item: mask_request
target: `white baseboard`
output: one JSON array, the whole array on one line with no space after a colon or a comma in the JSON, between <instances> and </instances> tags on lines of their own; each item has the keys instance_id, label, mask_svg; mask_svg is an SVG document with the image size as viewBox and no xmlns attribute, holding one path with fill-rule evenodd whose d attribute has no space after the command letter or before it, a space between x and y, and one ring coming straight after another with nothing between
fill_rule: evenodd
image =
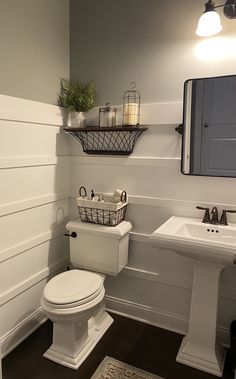
<instances>
[{"instance_id":1,"label":"white baseboard","mask_svg":"<svg viewBox=\"0 0 236 379\"><path fill-rule=\"evenodd\" d=\"M184 335L186 335L188 329L188 325L189 321L188 318L178 314L163 311L159 309L150 307L132 302L125 300L106 295L105 297L106 301L106 307L107 311L129 318L171 331ZM218 327L219 338L222 344L227 347L229 346L230 338L229 330L224 327Z\"/></svg>"},{"instance_id":2,"label":"white baseboard","mask_svg":"<svg viewBox=\"0 0 236 379\"><path fill-rule=\"evenodd\" d=\"M181 334L185 335L188 327L188 320L186 317L172 313L166 312L139 304L125 300L112 297L106 295L106 308L109 312L117 314L142 322L165 329ZM39 308L23 320L17 326L0 338L1 354L2 358L12 351L17 346L47 320L47 319L41 307ZM220 327L218 329L220 340L224 346L229 346L229 338L230 340L229 332L226 328Z\"/></svg>"},{"instance_id":3,"label":"white baseboard","mask_svg":"<svg viewBox=\"0 0 236 379\"><path fill-rule=\"evenodd\" d=\"M1 356L2 358L8 354L26 338L32 333L47 320L47 318L44 313L41 307L38 308L38 309L28 316L22 321L14 328L3 336L0 340L1 352Z\"/></svg>"},{"instance_id":4,"label":"white baseboard","mask_svg":"<svg viewBox=\"0 0 236 379\"><path fill-rule=\"evenodd\" d=\"M155 326L175 332L182 334L186 334L188 325L188 319L185 317L180 315L159 310L159 309L139 304L129 301L122 299L115 298L111 296L106 295L106 309L111 312L139 321Z\"/></svg>"}]
</instances>

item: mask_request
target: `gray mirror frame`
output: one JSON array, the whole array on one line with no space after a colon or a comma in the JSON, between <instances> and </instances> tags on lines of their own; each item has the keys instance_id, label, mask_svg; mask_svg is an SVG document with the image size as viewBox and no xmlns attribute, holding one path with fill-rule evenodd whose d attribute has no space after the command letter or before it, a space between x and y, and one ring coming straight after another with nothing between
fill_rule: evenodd
<instances>
[{"instance_id":1,"label":"gray mirror frame","mask_svg":"<svg viewBox=\"0 0 236 379\"><path fill-rule=\"evenodd\" d=\"M225 78L229 78L233 77L236 78L236 74L229 75L225 75L210 77L204 77L198 78L188 79L184 82L183 101L183 115L181 127L182 140L181 155L181 173L186 176L193 176L212 177L231 178L235 178L236 176L232 176L228 175L227 176L221 175L207 175L203 174L191 173L191 162L190 158L191 138L191 130L192 112L191 114L192 108L192 91L189 90L192 89L193 81L197 81L207 79ZM188 109L191 111L187 114ZM189 129L186 127L189 126Z\"/></svg>"}]
</instances>

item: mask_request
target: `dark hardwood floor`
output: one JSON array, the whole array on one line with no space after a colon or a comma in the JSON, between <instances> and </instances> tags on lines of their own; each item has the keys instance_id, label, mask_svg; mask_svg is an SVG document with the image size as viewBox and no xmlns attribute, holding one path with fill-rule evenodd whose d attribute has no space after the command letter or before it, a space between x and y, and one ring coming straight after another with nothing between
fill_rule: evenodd
<instances>
[{"instance_id":1,"label":"dark hardwood floor","mask_svg":"<svg viewBox=\"0 0 236 379\"><path fill-rule=\"evenodd\" d=\"M3 379L90 379L92 375L104 357L107 355L160 376L166 379L212 379L216 377L175 362L175 358L182 339L181 335L113 314L114 322L110 328L80 368L76 371L66 368L43 358L43 354L50 345L52 336L52 325L49 321L38 329L7 356L3 360ZM226 361L223 379L232 379L233 375L228 368L228 362Z\"/></svg>"}]
</instances>

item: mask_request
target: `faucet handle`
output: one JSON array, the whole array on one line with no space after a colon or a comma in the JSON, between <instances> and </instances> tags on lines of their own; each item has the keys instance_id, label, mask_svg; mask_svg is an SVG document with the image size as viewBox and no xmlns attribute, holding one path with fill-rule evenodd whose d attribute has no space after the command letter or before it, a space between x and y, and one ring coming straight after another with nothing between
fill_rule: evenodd
<instances>
[{"instance_id":1,"label":"faucet handle","mask_svg":"<svg viewBox=\"0 0 236 379\"><path fill-rule=\"evenodd\" d=\"M227 213L236 213L236 210L223 210L222 213L221 217L220 222L221 223L224 225L228 225L227 218Z\"/></svg>"},{"instance_id":2,"label":"faucet handle","mask_svg":"<svg viewBox=\"0 0 236 379\"><path fill-rule=\"evenodd\" d=\"M236 213L236 210L223 210L223 212L232 213Z\"/></svg>"},{"instance_id":3,"label":"faucet handle","mask_svg":"<svg viewBox=\"0 0 236 379\"><path fill-rule=\"evenodd\" d=\"M210 217L209 208L205 207L197 206L195 207L200 210L205 210L205 212L202 222L205 223L210 223Z\"/></svg>"},{"instance_id":4,"label":"faucet handle","mask_svg":"<svg viewBox=\"0 0 236 379\"><path fill-rule=\"evenodd\" d=\"M209 211L209 208L206 207L196 206L196 208L202 210Z\"/></svg>"}]
</instances>

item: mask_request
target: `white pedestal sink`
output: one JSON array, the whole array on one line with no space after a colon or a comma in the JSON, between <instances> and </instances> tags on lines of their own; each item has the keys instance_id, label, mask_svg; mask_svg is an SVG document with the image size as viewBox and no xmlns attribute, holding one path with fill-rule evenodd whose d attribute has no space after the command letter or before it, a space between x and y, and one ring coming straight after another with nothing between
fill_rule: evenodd
<instances>
[{"instance_id":1,"label":"white pedestal sink","mask_svg":"<svg viewBox=\"0 0 236 379\"><path fill-rule=\"evenodd\" d=\"M216 332L217 318L219 278L222 271L226 265L232 265L236 263L236 225L219 225L203 224L201 220L182 217L175 217L173 216L157 229L150 237L151 242L154 247L158 247L174 251L189 258L193 261L194 274L190 315L189 328L188 332L181 345L177 357L177 361L198 369L202 370L217 376L222 376L225 356L225 351L218 341Z\"/></svg>"}]
</instances>

